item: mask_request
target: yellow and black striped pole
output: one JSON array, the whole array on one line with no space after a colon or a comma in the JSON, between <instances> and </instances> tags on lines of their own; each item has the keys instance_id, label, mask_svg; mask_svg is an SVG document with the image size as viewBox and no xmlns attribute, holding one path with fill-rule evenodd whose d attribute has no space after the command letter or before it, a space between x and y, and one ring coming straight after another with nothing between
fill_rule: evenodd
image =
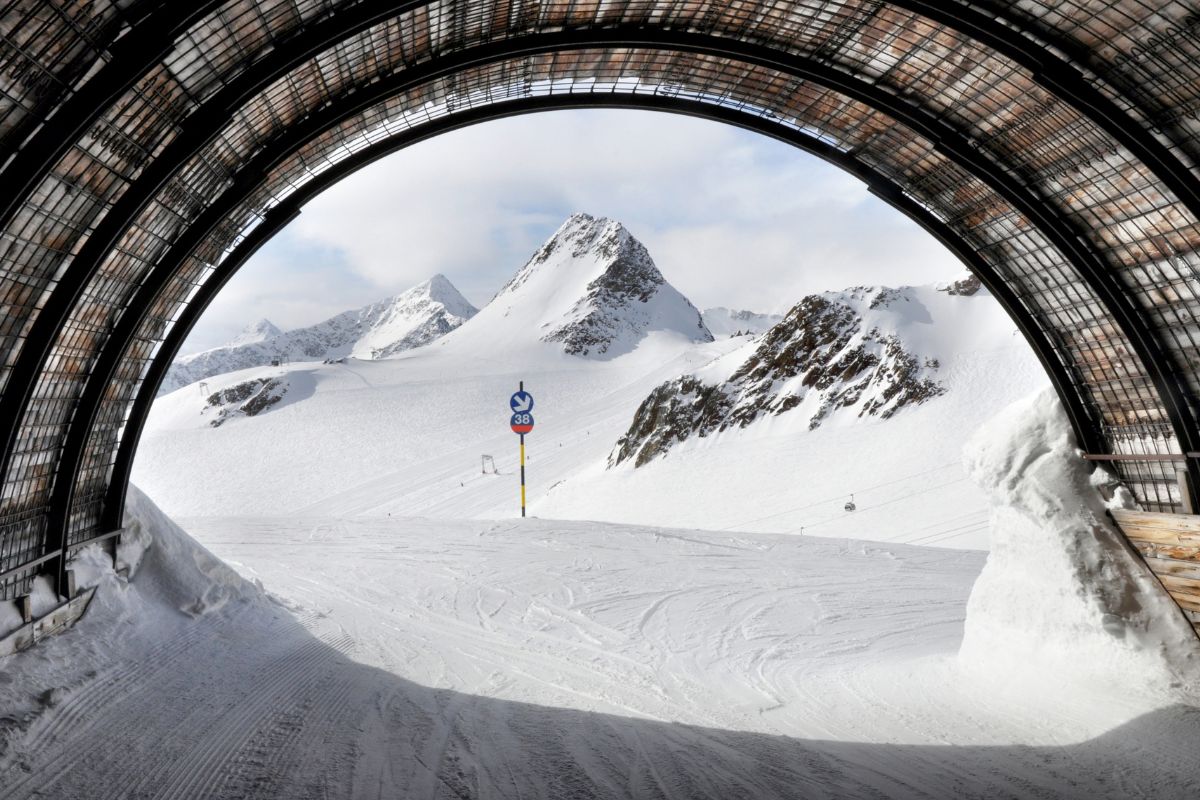
<instances>
[{"instance_id":1,"label":"yellow and black striped pole","mask_svg":"<svg viewBox=\"0 0 1200 800\"><path fill-rule=\"evenodd\" d=\"M524 382L520 380L518 392L509 400L513 413L510 423L512 431L519 434L520 449L521 517L526 517L525 449L525 434L531 432L534 426L533 416L530 412L533 406L533 397L524 391Z\"/></svg>"},{"instance_id":2,"label":"yellow and black striped pole","mask_svg":"<svg viewBox=\"0 0 1200 800\"><path fill-rule=\"evenodd\" d=\"M525 473L525 452L524 433L519 435L520 465L520 475L521 515L523 519L526 515L526 496ZM523 381L519 381L519 392L524 393L524 388Z\"/></svg>"}]
</instances>

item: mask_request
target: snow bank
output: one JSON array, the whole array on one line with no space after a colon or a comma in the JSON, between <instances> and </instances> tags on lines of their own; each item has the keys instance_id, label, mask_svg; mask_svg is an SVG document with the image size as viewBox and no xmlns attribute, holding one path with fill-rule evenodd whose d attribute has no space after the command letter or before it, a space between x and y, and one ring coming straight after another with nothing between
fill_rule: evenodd
<instances>
[{"instance_id":1,"label":"snow bank","mask_svg":"<svg viewBox=\"0 0 1200 800\"><path fill-rule=\"evenodd\" d=\"M269 606L269 613L276 613L275 605L267 603L265 595L195 541L169 519L139 490L131 486L116 571L110 553L99 544L82 548L71 561L78 587L97 589L87 612L74 629L46 639L30 650L0 660L0 776L14 760L29 755L12 744L26 738L31 730L45 730L59 724L61 705L75 695L93 692L105 699L128 689L142 665L152 670L167 644L197 623L187 618L215 612L213 620ZM42 613L57 602L48 584L41 581L34 588L34 614ZM0 627L12 624L15 607L0 602ZM8 796L1 776L0 795Z\"/></svg>"},{"instance_id":2,"label":"snow bank","mask_svg":"<svg viewBox=\"0 0 1200 800\"><path fill-rule=\"evenodd\" d=\"M131 484L127 501L125 525L117 555L117 566L131 577L136 571L139 575L139 588L156 593L169 604L189 614L200 615L217 609L234 600L247 601L261 596L259 590L189 536L168 517L140 490Z\"/></svg>"},{"instance_id":3,"label":"snow bank","mask_svg":"<svg viewBox=\"0 0 1200 800\"><path fill-rule=\"evenodd\" d=\"M973 479L991 496L991 551L969 600L960 660L967 666L994 669L999 676L1031 671L1065 670L1152 688L1185 685L1200 687L1200 648L1190 626L1168 595L1105 515L1106 506L1130 503L1124 488L1115 491L1108 473L1079 457L1068 420L1052 390L1046 390L1010 406L975 435L965 449L966 466Z\"/></svg>"},{"instance_id":4,"label":"snow bank","mask_svg":"<svg viewBox=\"0 0 1200 800\"><path fill-rule=\"evenodd\" d=\"M115 568L111 556L99 545L83 548L70 563L80 588L100 587L94 604L104 616L125 616L130 610L124 606L148 601L151 606L165 606L192 616L198 616L218 609L232 601L249 601L258 597L260 591L184 532L135 486L129 488L123 533L117 550ZM129 581L136 576L136 598L128 595Z\"/></svg>"}]
</instances>

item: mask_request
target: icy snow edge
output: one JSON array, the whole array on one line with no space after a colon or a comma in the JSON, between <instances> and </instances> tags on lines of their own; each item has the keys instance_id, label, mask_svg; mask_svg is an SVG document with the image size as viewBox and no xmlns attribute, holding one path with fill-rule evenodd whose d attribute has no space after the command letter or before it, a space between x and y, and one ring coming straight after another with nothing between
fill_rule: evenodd
<instances>
[{"instance_id":1,"label":"icy snow edge","mask_svg":"<svg viewBox=\"0 0 1200 800\"><path fill-rule=\"evenodd\" d=\"M1017 402L997 415L969 441L963 452L968 473L991 497L991 551L968 602L960 661L969 666L1005 673L1050 669L1090 673L1097 677L1149 689L1200 688L1200 643L1176 605L1105 514L1107 506L1131 505L1128 493L1105 470L1081 458L1067 418L1054 392L1048 389Z\"/></svg>"}]
</instances>

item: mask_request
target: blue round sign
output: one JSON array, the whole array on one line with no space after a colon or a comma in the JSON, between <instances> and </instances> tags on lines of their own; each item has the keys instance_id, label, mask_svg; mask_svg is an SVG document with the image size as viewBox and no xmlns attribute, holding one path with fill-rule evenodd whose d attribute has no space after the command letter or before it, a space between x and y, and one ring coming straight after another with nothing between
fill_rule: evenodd
<instances>
[{"instance_id":1,"label":"blue round sign","mask_svg":"<svg viewBox=\"0 0 1200 800\"><path fill-rule=\"evenodd\" d=\"M525 412L521 412L513 414L510 420L510 426L513 432L520 434L526 434L531 432L534 427L534 420L532 414Z\"/></svg>"},{"instance_id":2,"label":"blue round sign","mask_svg":"<svg viewBox=\"0 0 1200 800\"><path fill-rule=\"evenodd\" d=\"M524 414L532 411L534 404L533 396L529 393L524 391L518 391L511 396L510 401L510 407L514 414Z\"/></svg>"}]
</instances>

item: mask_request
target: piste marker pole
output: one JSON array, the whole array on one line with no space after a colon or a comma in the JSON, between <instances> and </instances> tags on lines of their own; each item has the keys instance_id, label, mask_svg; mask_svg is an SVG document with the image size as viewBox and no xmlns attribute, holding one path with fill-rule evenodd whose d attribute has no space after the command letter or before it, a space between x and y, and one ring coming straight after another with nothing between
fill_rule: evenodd
<instances>
[{"instance_id":1,"label":"piste marker pole","mask_svg":"<svg viewBox=\"0 0 1200 800\"><path fill-rule=\"evenodd\" d=\"M534 406L534 398L524 390L524 382L520 380L518 392L512 395L509 402L512 413L510 420L510 426L513 432L519 434L520 466L521 516L526 517L525 447L525 435L533 430L535 422L531 412Z\"/></svg>"},{"instance_id":2,"label":"piste marker pole","mask_svg":"<svg viewBox=\"0 0 1200 800\"><path fill-rule=\"evenodd\" d=\"M525 454L524 433L519 435L520 465L520 483L521 505L521 514L522 518L526 518L526 493L525 470ZM519 392L524 392L524 388L523 381L519 381Z\"/></svg>"}]
</instances>

